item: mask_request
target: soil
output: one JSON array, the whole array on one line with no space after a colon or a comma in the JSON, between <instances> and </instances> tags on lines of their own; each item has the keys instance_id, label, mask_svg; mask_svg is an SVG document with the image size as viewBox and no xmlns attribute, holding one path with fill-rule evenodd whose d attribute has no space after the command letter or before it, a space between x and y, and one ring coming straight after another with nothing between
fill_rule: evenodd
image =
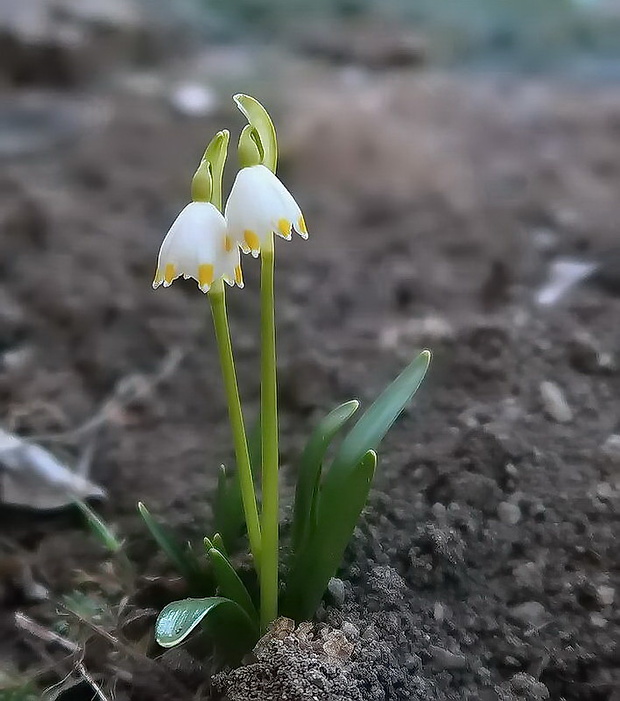
<instances>
[{"instance_id":1,"label":"soil","mask_svg":"<svg viewBox=\"0 0 620 701\"><path fill-rule=\"evenodd\" d=\"M366 403L424 346L435 354L425 387L382 444L376 487L337 580L332 581L313 631L268 641L252 665L218 677L217 688L235 699L550 699L616 701L620 698L619 529L620 495L620 345L618 279L611 254L618 243L620 168L620 90L616 87L404 70L357 76L305 66L282 76L277 90L265 85L256 95L273 108L282 139L282 176L303 205L311 237L278 245L278 321L284 482L291 488L296 457L309 428L323 412L354 395ZM0 274L1 421L12 430L32 436L68 431L93 416L123 380L143 381L144 392L113 415L95 445L91 476L110 492L102 513L129 539L130 554L150 572L158 566L134 510L139 498L183 533L200 537L210 516L206 505L220 461L230 460L230 440L206 301L190 283L155 292L149 287L160 239L187 196L188 176L212 131L239 121L228 108L206 119L185 120L154 99L110 91L98 96L110 117L56 150L4 164L0 181ZM100 568L106 557L72 515L5 512L2 534L27 553L39 578L58 596ZM257 265L246 259L246 289L228 295L243 396L251 416L257 408ZM537 307L534 291L545 281L550 261L565 255L602 260L607 274L577 287L553 307ZM0 658L27 668L33 660L23 633L11 628L14 607L36 616L24 602L5 599ZM147 380L176 348L184 355L174 374L153 387ZM118 677L122 698L149 698L135 679L132 697Z\"/></svg>"}]
</instances>

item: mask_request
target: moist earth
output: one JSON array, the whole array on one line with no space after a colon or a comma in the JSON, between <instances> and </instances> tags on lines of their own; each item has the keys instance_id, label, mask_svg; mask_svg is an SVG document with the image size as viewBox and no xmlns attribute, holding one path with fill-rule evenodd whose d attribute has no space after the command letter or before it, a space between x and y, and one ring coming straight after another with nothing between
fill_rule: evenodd
<instances>
[{"instance_id":1,"label":"moist earth","mask_svg":"<svg viewBox=\"0 0 620 701\"><path fill-rule=\"evenodd\" d=\"M311 426L327 409L354 396L367 404L419 349L430 348L435 356L425 385L383 443L372 498L317 615L316 626L265 640L249 666L217 676L213 693L236 699L499 699L617 701L620 697L619 531L620 495L620 342L617 253L620 175L620 91L616 88L478 76L449 76L426 70L369 75L353 87L346 74L302 68L257 96L273 108L282 140L282 176L304 207L311 239L278 244L277 279L283 480L289 493L294 482L296 457ZM206 301L190 283L154 292L149 285L160 240L187 196L188 177L212 132L236 121L231 107L203 120L182 118L154 99L112 90L98 97L108 117L51 151L5 163L0 180L0 350L0 408L3 425L24 436L69 432L95 414L123 382L137 383L143 390L110 415L94 446L91 476L110 492L102 513L129 539L129 552L146 572L159 565L134 513L138 498L189 537L203 534L218 464L230 460L230 439ZM27 556L54 597L73 589L106 558L75 517L65 514L44 515L3 510L3 537ZM257 410L257 265L245 258L246 289L228 295L243 397L251 417ZM604 270L548 308L536 303L536 291L547 279L550 263L563 255L597 262ZM12 622L15 609L35 615L26 602L3 597L0 660L27 669L35 654ZM132 694L107 670L109 687L117 681L126 699L154 699L135 682ZM171 373L152 383L166 359L177 352L182 359ZM77 440L62 447L75 460L82 447Z\"/></svg>"}]
</instances>

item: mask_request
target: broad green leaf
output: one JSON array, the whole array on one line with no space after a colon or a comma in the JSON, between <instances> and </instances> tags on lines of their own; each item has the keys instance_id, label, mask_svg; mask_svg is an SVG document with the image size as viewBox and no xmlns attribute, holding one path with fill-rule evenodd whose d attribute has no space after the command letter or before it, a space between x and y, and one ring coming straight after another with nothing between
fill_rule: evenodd
<instances>
[{"instance_id":1,"label":"broad green leaf","mask_svg":"<svg viewBox=\"0 0 620 701\"><path fill-rule=\"evenodd\" d=\"M377 450L380 443L390 428L417 391L427 371L431 356L430 351L424 350L412 362L381 394L357 422L342 442L336 455L325 477L325 484L342 482L350 471L354 470L368 450ZM346 492L341 492L343 499Z\"/></svg>"},{"instance_id":2,"label":"broad green leaf","mask_svg":"<svg viewBox=\"0 0 620 701\"><path fill-rule=\"evenodd\" d=\"M109 526L102 520L100 516L96 513L83 501L77 500L74 502L83 514L90 529L93 534L109 552L116 554L122 550L122 543L116 537Z\"/></svg>"},{"instance_id":3,"label":"broad green leaf","mask_svg":"<svg viewBox=\"0 0 620 701\"><path fill-rule=\"evenodd\" d=\"M301 456L299 473L296 486L292 532L292 544L293 550L297 550L305 539L310 525L316 515L316 496L321 474L322 466L326 451L336 435L353 415L359 407L359 401L351 400L337 407L321 420L312 433Z\"/></svg>"},{"instance_id":4,"label":"broad green leaf","mask_svg":"<svg viewBox=\"0 0 620 701\"><path fill-rule=\"evenodd\" d=\"M138 502L138 509L152 537L190 586L199 586L204 583L204 573L202 573L198 561L188 553L183 545L179 543L169 530L157 522L152 516L145 505L141 502Z\"/></svg>"},{"instance_id":5,"label":"broad green leaf","mask_svg":"<svg viewBox=\"0 0 620 701\"><path fill-rule=\"evenodd\" d=\"M255 637L254 627L244 610L233 601L223 597L209 597L205 598L190 598L177 601L167 605L160 613L155 624L155 636L158 644L163 647L168 648L181 644L202 622L209 623L214 617L219 608L221 616L212 632L216 636L214 642L218 642L217 637L219 624L223 623L227 625L229 633L238 633L238 637L251 641Z\"/></svg>"},{"instance_id":6,"label":"broad green leaf","mask_svg":"<svg viewBox=\"0 0 620 701\"><path fill-rule=\"evenodd\" d=\"M366 503L376 464L377 458L375 451L368 451L356 467L346 475L335 491L329 486L322 488L318 508L318 523L309 535L302 552L295 558L289 575L285 594L283 613L299 621L311 618L319 604L330 579L336 572L360 515Z\"/></svg>"},{"instance_id":7,"label":"broad green leaf","mask_svg":"<svg viewBox=\"0 0 620 701\"><path fill-rule=\"evenodd\" d=\"M226 557L205 538L205 544L207 548L207 553L212 563L219 592L223 596L232 600L244 609L244 610L255 623L258 619L258 615L249 593L242 581Z\"/></svg>"}]
</instances>

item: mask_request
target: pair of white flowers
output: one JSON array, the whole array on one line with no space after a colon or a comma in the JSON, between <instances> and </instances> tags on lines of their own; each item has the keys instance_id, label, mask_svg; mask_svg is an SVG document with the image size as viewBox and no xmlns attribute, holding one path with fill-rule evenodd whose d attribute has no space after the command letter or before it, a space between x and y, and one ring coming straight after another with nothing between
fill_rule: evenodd
<instances>
[{"instance_id":1,"label":"pair of white flowers","mask_svg":"<svg viewBox=\"0 0 620 701\"><path fill-rule=\"evenodd\" d=\"M224 216L212 203L193 201L182 210L170 228L161 245L153 287L168 286L178 277L194 278L205 294L216 280L222 279L230 285L244 286L240 261L240 250L257 258L263 245L273 233L290 240L293 229L305 240L308 235L302 212L292 196L276 176L265 165L254 165L241 169L237 175L225 207Z\"/></svg>"}]
</instances>

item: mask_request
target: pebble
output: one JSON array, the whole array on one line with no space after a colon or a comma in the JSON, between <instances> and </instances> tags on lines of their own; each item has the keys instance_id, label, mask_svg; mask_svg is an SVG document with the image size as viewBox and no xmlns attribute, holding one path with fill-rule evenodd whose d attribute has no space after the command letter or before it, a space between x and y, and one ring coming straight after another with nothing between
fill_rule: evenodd
<instances>
[{"instance_id":1,"label":"pebble","mask_svg":"<svg viewBox=\"0 0 620 701\"><path fill-rule=\"evenodd\" d=\"M550 381L544 381L540 383L540 391L543 407L545 412L550 418L559 423L567 423L571 421L573 417L572 411L566 399L563 391L557 383Z\"/></svg>"},{"instance_id":2,"label":"pebble","mask_svg":"<svg viewBox=\"0 0 620 701\"><path fill-rule=\"evenodd\" d=\"M413 671L418 670L422 667L422 660L418 655L413 653L406 656L404 660L404 665L409 671Z\"/></svg>"},{"instance_id":3,"label":"pebble","mask_svg":"<svg viewBox=\"0 0 620 701\"><path fill-rule=\"evenodd\" d=\"M607 482L601 482L597 484L596 491L596 495L599 499L604 500L609 500L613 498L615 490L611 484Z\"/></svg>"},{"instance_id":4,"label":"pebble","mask_svg":"<svg viewBox=\"0 0 620 701\"><path fill-rule=\"evenodd\" d=\"M601 613L594 613L590 614L590 621L592 625L598 628L602 628L607 627L608 621Z\"/></svg>"},{"instance_id":5,"label":"pebble","mask_svg":"<svg viewBox=\"0 0 620 701\"><path fill-rule=\"evenodd\" d=\"M540 603L536 601L528 601L511 608L511 613L512 617L520 622L535 627L543 626L548 620L548 615L544 606Z\"/></svg>"},{"instance_id":6,"label":"pebble","mask_svg":"<svg viewBox=\"0 0 620 701\"><path fill-rule=\"evenodd\" d=\"M520 588L529 590L533 592L537 592L541 590L543 585L543 580L540 567L534 562L527 562L518 566L513 569L513 575Z\"/></svg>"},{"instance_id":7,"label":"pebble","mask_svg":"<svg viewBox=\"0 0 620 701\"><path fill-rule=\"evenodd\" d=\"M344 621L342 625L342 631L346 637L350 640L357 640L360 636L360 632L357 626L348 621Z\"/></svg>"},{"instance_id":8,"label":"pebble","mask_svg":"<svg viewBox=\"0 0 620 701\"><path fill-rule=\"evenodd\" d=\"M610 434L601 446L601 452L605 458L609 461L609 463L620 468L620 434Z\"/></svg>"},{"instance_id":9,"label":"pebble","mask_svg":"<svg viewBox=\"0 0 620 701\"><path fill-rule=\"evenodd\" d=\"M578 370L586 374L598 374L615 372L616 366L614 358L610 353L601 350L595 338L589 333L584 331L580 331L573 336L568 345L569 358L572 365Z\"/></svg>"},{"instance_id":10,"label":"pebble","mask_svg":"<svg viewBox=\"0 0 620 701\"><path fill-rule=\"evenodd\" d=\"M328 585L328 591L333 601L336 606L340 607L344 604L345 598L345 586L343 581L337 578L330 578Z\"/></svg>"},{"instance_id":11,"label":"pebble","mask_svg":"<svg viewBox=\"0 0 620 701\"><path fill-rule=\"evenodd\" d=\"M543 701L550 698L549 691L545 685L530 675L525 673L517 673L510 679L510 688L516 693L531 701Z\"/></svg>"},{"instance_id":12,"label":"pebble","mask_svg":"<svg viewBox=\"0 0 620 701\"><path fill-rule=\"evenodd\" d=\"M500 502L497 509L497 513L499 520L503 523L510 525L516 525L521 519L522 514L518 505L510 502Z\"/></svg>"},{"instance_id":13,"label":"pebble","mask_svg":"<svg viewBox=\"0 0 620 701\"><path fill-rule=\"evenodd\" d=\"M439 602L435 602L433 611L434 619L439 622L444 620L446 611L444 606Z\"/></svg>"},{"instance_id":14,"label":"pebble","mask_svg":"<svg viewBox=\"0 0 620 701\"><path fill-rule=\"evenodd\" d=\"M596 588L596 592L597 598L601 605L606 606L610 606L613 604L615 597L615 591L614 587L602 585Z\"/></svg>"}]
</instances>

